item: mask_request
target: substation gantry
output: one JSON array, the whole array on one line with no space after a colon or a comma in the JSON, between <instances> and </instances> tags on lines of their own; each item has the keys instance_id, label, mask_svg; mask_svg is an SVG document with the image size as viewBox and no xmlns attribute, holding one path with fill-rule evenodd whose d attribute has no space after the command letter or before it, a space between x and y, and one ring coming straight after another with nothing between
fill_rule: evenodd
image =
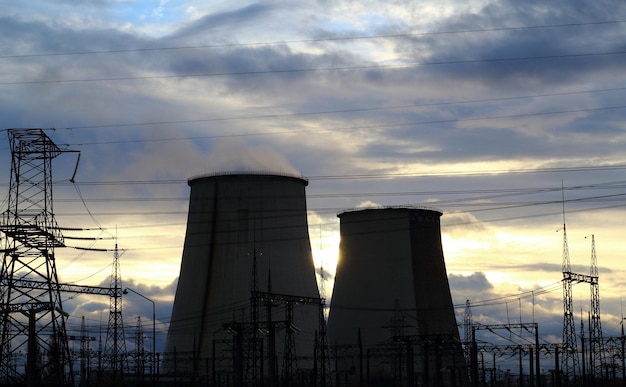
<instances>
[{"instance_id":1,"label":"substation gantry","mask_svg":"<svg viewBox=\"0 0 626 387\"><path fill-rule=\"evenodd\" d=\"M485 382L484 367L482 377L479 376L479 362L478 358L479 348L476 337L476 331L481 330L486 330L493 333L499 330L505 330L512 333L516 328L533 334L535 343L527 342L527 348L529 360L529 380L531 386L541 386L540 351L538 323L510 323L508 324L495 324L483 325L477 324L471 326L471 333L470 352L470 377L472 386L480 386L479 380ZM509 345L505 346L489 345L483 348L495 351L499 351L503 350L511 352L519 351L520 367L520 379L522 376L522 357L524 353L522 345ZM495 372L495 364L493 369Z\"/></svg>"},{"instance_id":2,"label":"substation gantry","mask_svg":"<svg viewBox=\"0 0 626 387\"><path fill-rule=\"evenodd\" d=\"M258 316L253 316L253 322L230 322L223 325L224 330L233 334L235 341L223 340L213 341L213 358L215 363L216 355L216 344L227 344L232 343L234 385L258 386L262 384L261 380L263 351L263 339L255 332L262 331L268 336L268 369L267 382L271 385L277 385L279 381L276 349L276 329L280 327L285 329L285 339L283 355L282 380L283 386L292 386L296 379L298 368L295 346L295 333L300 331L294 324L294 305L317 305L319 329L316 333L316 339L312 380L314 385L324 387L331 384L329 348L327 341L326 324L324 316L325 299L319 298L258 291L252 290L251 295L252 301L258 305L263 304L268 310L269 321L259 321ZM285 320L271 320L271 308L277 303L283 303L285 307ZM218 377L214 362L213 371L213 385L219 385Z\"/></svg>"}]
</instances>

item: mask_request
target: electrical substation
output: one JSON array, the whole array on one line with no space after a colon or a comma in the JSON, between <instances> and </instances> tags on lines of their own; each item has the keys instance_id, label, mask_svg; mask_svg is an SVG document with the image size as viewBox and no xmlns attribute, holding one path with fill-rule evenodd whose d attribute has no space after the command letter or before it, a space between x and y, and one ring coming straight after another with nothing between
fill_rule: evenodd
<instances>
[{"instance_id":1,"label":"electrical substation","mask_svg":"<svg viewBox=\"0 0 626 387\"><path fill-rule=\"evenodd\" d=\"M128 293L120 281L121 249L116 245L111 250L112 268L109 288L63 283L55 263L58 250L66 247L62 226L58 225L53 214L52 160L63 154L81 155L77 151L56 145L43 129L7 129L11 156L9 192L1 221L3 259L0 274L0 386L111 386L311 387L438 386L587 386L626 385L624 357L625 337L603 335L600 314L599 278L594 236L591 240L591 261L589 273L572 272L564 221L561 283L563 294L563 340L548 342L542 335L541 321L483 325L474 321L472 301L465 302L463 321L457 321L447 278L440 228L441 211L426 208L400 207L349 210L339 214L341 235L340 256L330 310L318 287L309 238L305 189L309 182L301 177L266 173L226 173L192 177L188 182L191 188L187 226L179 279L164 351L156 351L155 313L151 316L152 332L147 332L140 316L133 322L123 320L122 297ZM67 293L96 295L108 298L110 311L104 340L99 340L87 329L83 318L80 333L69 332L62 296ZM589 317L578 326L572 299L572 286L590 286ZM69 343L79 341L78 351Z\"/></svg>"}]
</instances>

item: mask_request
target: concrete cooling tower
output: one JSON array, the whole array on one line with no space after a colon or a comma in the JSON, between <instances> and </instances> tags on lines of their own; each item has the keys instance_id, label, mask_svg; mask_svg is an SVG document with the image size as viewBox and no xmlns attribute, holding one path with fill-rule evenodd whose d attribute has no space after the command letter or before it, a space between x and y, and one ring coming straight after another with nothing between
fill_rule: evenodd
<instances>
[{"instance_id":1,"label":"concrete cooling tower","mask_svg":"<svg viewBox=\"0 0 626 387\"><path fill-rule=\"evenodd\" d=\"M353 210L340 213L340 254L336 274L328 325L329 344L341 347L358 346L362 357L358 363L348 357L337 359L338 373L345 372L347 378L367 379L367 385L391 385L389 381L407 383L400 385L460 386L465 383L465 365L445 267L440 230L440 211L402 207Z\"/></svg>"},{"instance_id":2,"label":"concrete cooling tower","mask_svg":"<svg viewBox=\"0 0 626 387\"><path fill-rule=\"evenodd\" d=\"M261 385L261 379L270 385L285 375L295 378L296 368L303 367L304 358L312 359L321 311L308 231L305 195L306 180L290 176L266 174L220 174L189 179L191 191L186 235L179 278L166 345L164 372L200 375L215 386Z\"/></svg>"}]
</instances>

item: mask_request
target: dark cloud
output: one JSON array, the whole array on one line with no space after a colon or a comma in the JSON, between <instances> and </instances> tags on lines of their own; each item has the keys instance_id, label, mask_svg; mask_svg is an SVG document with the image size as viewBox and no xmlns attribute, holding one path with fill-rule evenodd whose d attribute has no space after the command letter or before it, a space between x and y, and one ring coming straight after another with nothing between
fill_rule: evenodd
<instances>
[{"instance_id":1,"label":"dark cloud","mask_svg":"<svg viewBox=\"0 0 626 387\"><path fill-rule=\"evenodd\" d=\"M489 292L493 289L493 285L488 281L484 273L480 272L476 272L468 276L450 274L449 279L450 287L456 291L470 291L478 293L483 292Z\"/></svg>"},{"instance_id":2,"label":"dark cloud","mask_svg":"<svg viewBox=\"0 0 626 387\"><path fill-rule=\"evenodd\" d=\"M510 262L502 263L495 262L490 265L493 269L499 269L515 271L538 272L543 272L554 273L555 280L561 280L562 264L560 261L553 263L548 262L540 263L535 263L519 264ZM570 264L570 271L577 274L586 275L590 275L590 263L586 265L578 264ZM600 267L599 270L604 274L609 275L613 270L608 267Z\"/></svg>"},{"instance_id":3,"label":"dark cloud","mask_svg":"<svg viewBox=\"0 0 626 387\"><path fill-rule=\"evenodd\" d=\"M612 14L606 11L615 8L614 2L608 0L606 8L575 2L566 2L550 7L538 4L521 7L515 2L505 1L488 4L478 12L455 14L437 24L436 30L441 32L464 31L470 32L427 35L404 39L397 47L398 52L407 57L413 57L419 63L434 64L418 70L460 82L474 82L489 87L496 87L500 90L522 90L548 84L565 86L587 75L607 73L621 68L624 45L617 37L623 34L623 23L602 24L602 22L616 19L615 15L626 12L622 4Z\"/></svg>"},{"instance_id":4,"label":"dark cloud","mask_svg":"<svg viewBox=\"0 0 626 387\"><path fill-rule=\"evenodd\" d=\"M96 64L102 65L102 58L97 55L58 55L63 54L81 53L108 50L118 50L144 48L151 46L150 41L145 39L141 36L118 30L104 27L85 29L52 21L40 20L29 20L18 17L11 17L5 16L0 18L0 40L4 48L2 55L11 56L15 55L28 57L15 59L20 64L37 64L42 66L57 67L61 68L74 62ZM3 65L11 64L5 59ZM124 58L122 53L117 59Z\"/></svg>"},{"instance_id":5,"label":"dark cloud","mask_svg":"<svg viewBox=\"0 0 626 387\"><path fill-rule=\"evenodd\" d=\"M199 19L179 29L174 33L169 36L169 39L174 39L178 40L186 38L196 39L200 36L205 36L215 30L222 28L236 29L248 23L257 22L267 16L275 7L269 4L253 3L237 9L207 14Z\"/></svg>"}]
</instances>

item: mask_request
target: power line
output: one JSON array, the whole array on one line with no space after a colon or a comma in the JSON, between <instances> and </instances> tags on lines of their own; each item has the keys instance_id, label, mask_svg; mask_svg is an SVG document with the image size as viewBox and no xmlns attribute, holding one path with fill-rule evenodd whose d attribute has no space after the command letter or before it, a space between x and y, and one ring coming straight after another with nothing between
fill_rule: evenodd
<instances>
[{"instance_id":1,"label":"power line","mask_svg":"<svg viewBox=\"0 0 626 387\"><path fill-rule=\"evenodd\" d=\"M451 190L404 191L381 192L377 191L364 192L353 192L310 194L306 195L308 199L319 199L345 197L360 197L365 196L369 197L388 196L421 196L444 195L456 195L487 194L491 196L474 196L465 198L455 199L457 201L480 200L554 192L559 192L563 189L569 191L607 189L621 189L626 188L626 181L612 181L610 182L589 184L566 187L545 187L511 188L477 189ZM109 202L132 201L188 201L188 196L178 196L176 197L123 197L93 198L89 199L79 198L55 198L55 202L59 203L70 202Z\"/></svg>"},{"instance_id":2,"label":"power line","mask_svg":"<svg viewBox=\"0 0 626 387\"><path fill-rule=\"evenodd\" d=\"M546 212L542 212L538 214L529 214L482 220L475 220L444 225L442 228L447 228L463 226L482 223L492 223L533 218L555 216L561 213L557 211L552 213ZM622 204L582 209L570 210L569 213L579 213L592 211L596 211L604 209L611 209L623 207L626 207L626 202ZM178 245L174 246L163 246L130 248L127 250L135 250L174 249L179 249L182 247ZM118 214L142 216L152 215L153 212L136 213L136 214L124 212ZM184 215L183 213L177 212L159 212L158 215ZM136 237L140 238L154 238L154 235L144 235ZM158 227L160 224L155 224L150 226L143 225L140 227ZM183 226L187 223L178 223L173 225ZM117 214L103 213L102 215L116 215ZM103 249L101 250L94 249L94 251L109 251ZM133 228L136 226L128 226L125 228ZM554 203L561 203L558 201L554 201Z\"/></svg>"},{"instance_id":3,"label":"power line","mask_svg":"<svg viewBox=\"0 0 626 387\"><path fill-rule=\"evenodd\" d=\"M15 85L56 84L65 83L83 83L104 82L145 80L216 77L233 76L247 76L277 74L288 74L322 72L339 71L348 71L382 69L394 69L428 66L460 64L485 63L492 63L531 60L541 60L575 58L594 57L626 54L626 51L613 51L609 52L586 53L568 54L546 55L500 58L471 59L467 60L455 60L424 62L414 62L395 64L384 64L331 67L267 70L225 72L205 73L175 74L147 76L136 76L92 78L61 79L0 82L0 86Z\"/></svg>"},{"instance_id":4,"label":"power line","mask_svg":"<svg viewBox=\"0 0 626 387\"><path fill-rule=\"evenodd\" d=\"M391 110L427 107L448 106L452 105L503 101L510 100L551 97L604 92L621 91L626 90L623 86L619 88L614 88L596 89L529 95L479 99L444 102L414 104L379 107L352 108L332 110L275 114L240 116L187 120L158 121L150 122L108 124L100 125L73 126L64 128L69 130L82 129L91 129L121 127L138 126L148 126L181 124L205 122L217 122L243 120L252 120L282 118L316 115L363 112ZM210 138L247 136L251 134L245 134L235 135L215 136L205 136L181 138L174 138L143 140L108 141L92 142L83 142L78 145L111 144L147 142L156 142L186 140L196 140ZM275 132L278 134L291 133L292 132L281 132ZM266 135L269 133L260 133L256 135Z\"/></svg>"},{"instance_id":5,"label":"power line","mask_svg":"<svg viewBox=\"0 0 626 387\"><path fill-rule=\"evenodd\" d=\"M436 204L448 207L468 207L467 202L490 200L506 197L550 193L561 188L544 188L473 190L429 191L370 193L319 194L312 197L318 199L341 197L370 196L395 196L399 195L410 196L464 195L464 197L440 201ZM475 213L479 212L512 209L523 207L554 204L561 201L551 200L535 200L529 201L478 203L478 207L455 213ZM133 211L94 213L89 210L90 217L101 216L136 216L185 215L179 211ZM488 223L556 215L543 211L541 214L529 214L481 220L475 220L445 225L451 227L480 223ZM623 181L599 183L569 187L566 190L620 189L624 187ZM585 203L614 201L623 197L623 193L618 194L589 196L567 200L573 202ZM187 198L178 197L176 198L131 198L130 201L186 201ZM571 212L597 211L597 210L622 207L625 205L621 199L618 204L570 211ZM346 208L339 208L309 207L318 214L329 213L336 213ZM162 227L165 225L156 223L121 227L126 228ZM93 201L116 202L124 201L124 198L112 198L108 199L93 199ZM88 200L83 199L62 199L58 202L74 202L80 200L85 207ZM83 216L83 213L68 213L58 212L57 214L63 216ZM97 186L103 183L127 185L131 182L96 182ZM74 228L70 231L91 231L91 229ZM172 226L182 226L183 222L168 224ZM488 195L481 196L468 196L476 193ZM135 182L133 183L150 184L157 182ZM103 233L103 229L97 221L99 231ZM108 249L92 249L96 251L108 251ZM184 181L176 181L175 184L180 184ZM165 183L172 183L170 180Z\"/></svg>"},{"instance_id":6,"label":"power line","mask_svg":"<svg viewBox=\"0 0 626 387\"><path fill-rule=\"evenodd\" d=\"M475 224L504 222L508 221L555 216L561 214L556 210L555 212L543 212L535 214L528 214L495 218L479 220L472 220L447 224L442 226L442 228L448 228L464 226ZM626 207L626 202L622 204L589 208L570 210L567 213L582 213L601 210L621 208ZM102 213L97 215L102 216L117 216L121 215L146 217L154 214L154 212L148 212L134 213L120 212L118 213ZM185 215L185 213L173 211L169 212L165 211L161 211L155 215ZM154 223L149 225L131 226L125 228L152 227L156 227L163 224ZM158 247L142 247L138 248L130 248L126 250L140 250L155 249ZM167 224L171 226L183 226L188 223ZM153 237L153 235L145 235L141 236L137 236L137 238L144 238ZM471 213L475 211L463 211L461 212L455 212L455 214ZM110 251L105 249L93 249L93 251ZM332 210L332 214L342 209L337 208ZM180 246L171 246L168 248L180 248ZM555 204L559 203L557 200Z\"/></svg>"},{"instance_id":7,"label":"power line","mask_svg":"<svg viewBox=\"0 0 626 387\"><path fill-rule=\"evenodd\" d=\"M472 301L470 307L480 307L500 305L512 302L521 299L530 298L535 296L544 294L552 292L561 289L562 285L562 281L558 281L529 291L520 292L520 293L506 295L483 300L476 301ZM457 304L453 306L456 308L463 308L467 305L463 304Z\"/></svg>"},{"instance_id":8,"label":"power line","mask_svg":"<svg viewBox=\"0 0 626 387\"><path fill-rule=\"evenodd\" d=\"M490 116L442 120L420 121L405 123L369 125L323 129L315 129L300 131L280 131L202 136L153 139L119 140L112 141L82 142L68 145L75 146L153 142L188 141L206 140L222 138L261 136L302 133L308 133L351 130L420 125L427 125L510 118L519 118L548 115L569 114L583 112L623 109L626 105L585 109L580 109L546 112L538 112L512 115ZM501 100L505 100L559 96L599 92L626 90L626 88L610 88L603 89L519 96L435 103L393 106L389 107L372 107L326 111L293 113L289 114L268 115L187 120L180 120L136 123L127 123L81 126L67 127L66 130L107 128L118 127L167 125L191 123L254 119L293 117L297 116L385 110L418 107L473 103L490 102Z\"/></svg>"},{"instance_id":9,"label":"power line","mask_svg":"<svg viewBox=\"0 0 626 387\"><path fill-rule=\"evenodd\" d=\"M138 48L83 51L48 53L18 54L10 55L1 55L0 59L12 59L41 57L64 56L129 53L136 52L169 51L176 50L207 49L261 46L312 43L366 40L419 37L440 35L463 34L474 33L515 31L560 28L601 25L608 25L625 23L626 20L613 20L611 21L602 21L575 23L554 24L529 26L509 27L492 28L488 29L475 29L444 31L438 31L414 33L406 33L344 37L337 36L331 37L310 39L290 40L267 42L232 43L216 44L161 47L150 47Z\"/></svg>"},{"instance_id":10,"label":"power line","mask_svg":"<svg viewBox=\"0 0 626 387\"><path fill-rule=\"evenodd\" d=\"M361 174L315 175L307 176L305 180L314 181L357 180L401 178L440 177L463 176L479 176L501 174L556 173L580 172L601 171L609 171L622 170L626 169L626 164L618 164L614 165L595 165L564 167L528 168L522 168L513 170L505 169L496 169L474 170L456 172L450 171L442 171L403 173L383 173ZM162 180L133 180L101 181L89 181L81 182L81 186L114 186L118 185L122 186L131 185L174 185L187 184L188 179L164 179ZM69 185L69 182L65 183L60 182L58 185ZM7 186L7 184L0 184L0 186Z\"/></svg>"}]
</instances>

